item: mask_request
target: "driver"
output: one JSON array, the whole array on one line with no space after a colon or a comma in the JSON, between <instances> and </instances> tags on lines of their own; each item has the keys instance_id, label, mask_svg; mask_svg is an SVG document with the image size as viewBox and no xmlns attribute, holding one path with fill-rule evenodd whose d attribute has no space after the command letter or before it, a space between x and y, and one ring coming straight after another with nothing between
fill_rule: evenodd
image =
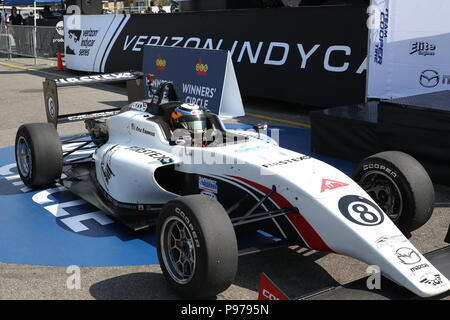
<instances>
[{"instance_id":1,"label":"driver","mask_svg":"<svg viewBox=\"0 0 450 320\"><path fill-rule=\"evenodd\" d=\"M179 129L186 130L190 134L192 141L192 146L200 146L205 147L204 143L203 138L206 131L206 115L204 110L199 106L195 104L183 103L173 111L170 117L169 123L172 131Z\"/></svg>"}]
</instances>

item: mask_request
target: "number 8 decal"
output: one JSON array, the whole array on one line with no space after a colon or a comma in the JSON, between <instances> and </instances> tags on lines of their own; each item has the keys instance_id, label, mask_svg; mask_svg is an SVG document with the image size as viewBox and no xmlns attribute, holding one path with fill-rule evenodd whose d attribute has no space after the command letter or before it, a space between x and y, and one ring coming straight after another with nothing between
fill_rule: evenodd
<instances>
[{"instance_id":1,"label":"number 8 decal","mask_svg":"<svg viewBox=\"0 0 450 320\"><path fill-rule=\"evenodd\" d=\"M353 195L348 195L341 198L338 203L339 209L345 218L354 223L365 226L375 226L381 224L384 220L384 214L379 208L376 204L369 200L359 196Z\"/></svg>"}]
</instances>

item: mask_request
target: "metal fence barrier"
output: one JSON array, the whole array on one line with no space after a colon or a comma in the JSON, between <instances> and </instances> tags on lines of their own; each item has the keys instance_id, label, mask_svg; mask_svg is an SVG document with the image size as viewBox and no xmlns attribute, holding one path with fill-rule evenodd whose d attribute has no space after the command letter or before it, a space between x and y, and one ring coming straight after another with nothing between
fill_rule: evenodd
<instances>
[{"instance_id":1,"label":"metal fence barrier","mask_svg":"<svg viewBox=\"0 0 450 320\"><path fill-rule=\"evenodd\" d=\"M0 53L5 54L10 58L14 56L18 56L34 58L49 59L57 58L57 52L64 53L64 39L63 35L59 34L55 27L39 26L5 25L0 26Z\"/></svg>"}]
</instances>

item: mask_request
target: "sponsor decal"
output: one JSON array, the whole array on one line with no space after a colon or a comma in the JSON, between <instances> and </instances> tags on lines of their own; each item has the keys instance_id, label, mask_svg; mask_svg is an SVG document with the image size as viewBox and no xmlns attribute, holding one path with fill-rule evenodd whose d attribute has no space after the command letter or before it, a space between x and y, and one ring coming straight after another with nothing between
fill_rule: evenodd
<instances>
[{"instance_id":1,"label":"sponsor decal","mask_svg":"<svg viewBox=\"0 0 450 320\"><path fill-rule=\"evenodd\" d=\"M260 277L258 300L289 300L287 296L263 273L261 273L259 279Z\"/></svg>"},{"instance_id":2,"label":"sponsor decal","mask_svg":"<svg viewBox=\"0 0 450 320\"><path fill-rule=\"evenodd\" d=\"M380 22L379 29L378 38L376 39L374 51L374 61L376 64L383 65L384 49L385 44L388 36L389 24L389 9L387 8L386 7L385 11L381 11L380 14Z\"/></svg>"},{"instance_id":3,"label":"sponsor decal","mask_svg":"<svg viewBox=\"0 0 450 320\"><path fill-rule=\"evenodd\" d=\"M255 151L263 149L267 149L268 147L264 145L257 145L259 146L245 147L241 147L233 151L238 153L245 152Z\"/></svg>"},{"instance_id":4,"label":"sponsor decal","mask_svg":"<svg viewBox=\"0 0 450 320\"><path fill-rule=\"evenodd\" d=\"M422 263L424 264L421 264L411 268L411 270L410 268L411 272L415 272L422 269L427 268L430 266L426 263Z\"/></svg>"},{"instance_id":5,"label":"sponsor decal","mask_svg":"<svg viewBox=\"0 0 450 320\"><path fill-rule=\"evenodd\" d=\"M208 71L208 65L203 63L201 58L199 58L197 63L195 67L196 73L201 76L206 76Z\"/></svg>"},{"instance_id":6,"label":"sponsor decal","mask_svg":"<svg viewBox=\"0 0 450 320\"><path fill-rule=\"evenodd\" d=\"M420 283L429 284L427 285L437 286L443 283L442 279L440 274L432 274L430 273L425 275L421 278Z\"/></svg>"},{"instance_id":7,"label":"sponsor decal","mask_svg":"<svg viewBox=\"0 0 450 320\"><path fill-rule=\"evenodd\" d=\"M128 150L141 154L143 154L156 160L157 160L162 164L169 164L174 162L174 160L168 156L167 156L160 152L151 149L133 146L134 147L127 147L126 150Z\"/></svg>"},{"instance_id":8,"label":"sponsor decal","mask_svg":"<svg viewBox=\"0 0 450 320\"><path fill-rule=\"evenodd\" d=\"M157 70L161 70L160 71L167 69L166 68L167 63L165 59L161 58L161 56L159 55L157 55L157 58L155 63L156 65Z\"/></svg>"},{"instance_id":9,"label":"sponsor decal","mask_svg":"<svg viewBox=\"0 0 450 320\"><path fill-rule=\"evenodd\" d=\"M90 55L90 49L93 47L97 40L97 35L99 31L98 29L93 29L89 28L89 29L82 30L72 29L68 30L68 34L66 47L65 54L69 55L86 56L86 57Z\"/></svg>"},{"instance_id":10,"label":"sponsor decal","mask_svg":"<svg viewBox=\"0 0 450 320\"><path fill-rule=\"evenodd\" d=\"M150 131L145 128L140 127L136 125L133 123L131 123L131 130L144 134L152 136L155 136L155 132Z\"/></svg>"},{"instance_id":11,"label":"sponsor decal","mask_svg":"<svg viewBox=\"0 0 450 320\"><path fill-rule=\"evenodd\" d=\"M146 103L141 101L137 101L130 104L129 107L133 110L144 112L148 111L147 110L147 105Z\"/></svg>"},{"instance_id":12,"label":"sponsor decal","mask_svg":"<svg viewBox=\"0 0 450 320\"><path fill-rule=\"evenodd\" d=\"M64 36L64 23L63 21L59 21L56 25L55 27L56 31L60 36Z\"/></svg>"},{"instance_id":13,"label":"sponsor decal","mask_svg":"<svg viewBox=\"0 0 450 320\"><path fill-rule=\"evenodd\" d=\"M436 52L436 45L428 42L422 41L415 41L410 43L410 55L414 55L416 54L422 56L435 56Z\"/></svg>"},{"instance_id":14,"label":"sponsor decal","mask_svg":"<svg viewBox=\"0 0 450 320\"><path fill-rule=\"evenodd\" d=\"M409 265L415 264L421 261L421 257L420 256L417 252L410 248L406 247L403 247L398 249L395 253L396 257L400 260L400 262L404 264Z\"/></svg>"},{"instance_id":15,"label":"sponsor decal","mask_svg":"<svg viewBox=\"0 0 450 320\"><path fill-rule=\"evenodd\" d=\"M73 84L90 82L97 81L106 81L110 80L115 81L127 80L136 78L136 76L129 72L122 72L120 73L113 73L97 75L77 77L67 78L61 78L56 80L57 85L58 84Z\"/></svg>"},{"instance_id":16,"label":"sponsor decal","mask_svg":"<svg viewBox=\"0 0 450 320\"><path fill-rule=\"evenodd\" d=\"M327 190L332 190L334 189L344 187L349 185L346 183L341 182L333 180L327 179L322 179L321 193L325 192Z\"/></svg>"},{"instance_id":17,"label":"sponsor decal","mask_svg":"<svg viewBox=\"0 0 450 320\"><path fill-rule=\"evenodd\" d=\"M279 166L294 163L305 160L310 159L312 158L309 156L302 156L300 157L293 158L291 159L283 160L267 164L263 164L262 166L267 168L270 167Z\"/></svg>"},{"instance_id":18,"label":"sponsor decal","mask_svg":"<svg viewBox=\"0 0 450 320\"><path fill-rule=\"evenodd\" d=\"M437 86L440 82L440 76L438 72L434 70L425 70L421 72L419 79L420 84L424 87L427 88L433 88Z\"/></svg>"},{"instance_id":19,"label":"sponsor decal","mask_svg":"<svg viewBox=\"0 0 450 320\"><path fill-rule=\"evenodd\" d=\"M396 244L400 242L408 242L407 238L403 235L395 235L390 237L386 236L382 236L375 241L375 242L377 249L380 249L387 246L393 247Z\"/></svg>"},{"instance_id":20,"label":"sponsor decal","mask_svg":"<svg viewBox=\"0 0 450 320\"><path fill-rule=\"evenodd\" d=\"M67 119L70 121L75 121L88 119L95 118L99 118L112 116L117 114L120 111L110 111L108 112L101 112L97 113L80 115L74 116L69 116Z\"/></svg>"},{"instance_id":21,"label":"sponsor decal","mask_svg":"<svg viewBox=\"0 0 450 320\"><path fill-rule=\"evenodd\" d=\"M204 177L199 177L199 180L198 185L199 189L218 194L218 190L217 181Z\"/></svg>"},{"instance_id":22,"label":"sponsor decal","mask_svg":"<svg viewBox=\"0 0 450 320\"><path fill-rule=\"evenodd\" d=\"M204 190L203 189L200 193L200 194L205 195L213 199L213 200L217 200L217 195L211 192Z\"/></svg>"},{"instance_id":23,"label":"sponsor decal","mask_svg":"<svg viewBox=\"0 0 450 320\"><path fill-rule=\"evenodd\" d=\"M340 211L343 216L350 221L356 224L364 226L373 226L380 225L384 220L384 213L378 207L375 203L369 200L359 196L355 195L348 195L343 197L339 200L338 205Z\"/></svg>"},{"instance_id":24,"label":"sponsor decal","mask_svg":"<svg viewBox=\"0 0 450 320\"><path fill-rule=\"evenodd\" d=\"M113 154L118 150L118 145L114 145L109 148L108 148L103 156L100 166L104 182L105 182L105 188L108 189L109 182L112 177L116 175L114 173L111 167L111 162Z\"/></svg>"}]
</instances>

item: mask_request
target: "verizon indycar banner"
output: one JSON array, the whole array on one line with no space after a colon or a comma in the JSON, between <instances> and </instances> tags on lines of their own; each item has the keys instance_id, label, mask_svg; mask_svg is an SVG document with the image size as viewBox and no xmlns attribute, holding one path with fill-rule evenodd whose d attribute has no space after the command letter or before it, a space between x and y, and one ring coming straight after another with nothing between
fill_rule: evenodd
<instances>
[{"instance_id":1,"label":"verizon indycar banner","mask_svg":"<svg viewBox=\"0 0 450 320\"><path fill-rule=\"evenodd\" d=\"M262 97L321 106L334 106L364 101L366 84L366 61L367 47L366 6L327 6L315 7L189 12L169 15L110 15L66 16L65 19L80 20L71 27L66 24L66 62L69 69L93 72L115 72L127 69L142 70L143 51L146 45L170 46L209 49L220 49L230 51L241 93L248 96Z\"/></svg>"},{"instance_id":2,"label":"verizon indycar banner","mask_svg":"<svg viewBox=\"0 0 450 320\"><path fill-rule=\"evenodd\" d=\"M450 13L450 0L433 0L429 1L417 0L372 0L372 12L374 16L374 26L370 35L369 80L368 96L372 98L393 98L409 96L437 91L450 90L450 25L449 21Z\"/></svg>"}]
</instances>

